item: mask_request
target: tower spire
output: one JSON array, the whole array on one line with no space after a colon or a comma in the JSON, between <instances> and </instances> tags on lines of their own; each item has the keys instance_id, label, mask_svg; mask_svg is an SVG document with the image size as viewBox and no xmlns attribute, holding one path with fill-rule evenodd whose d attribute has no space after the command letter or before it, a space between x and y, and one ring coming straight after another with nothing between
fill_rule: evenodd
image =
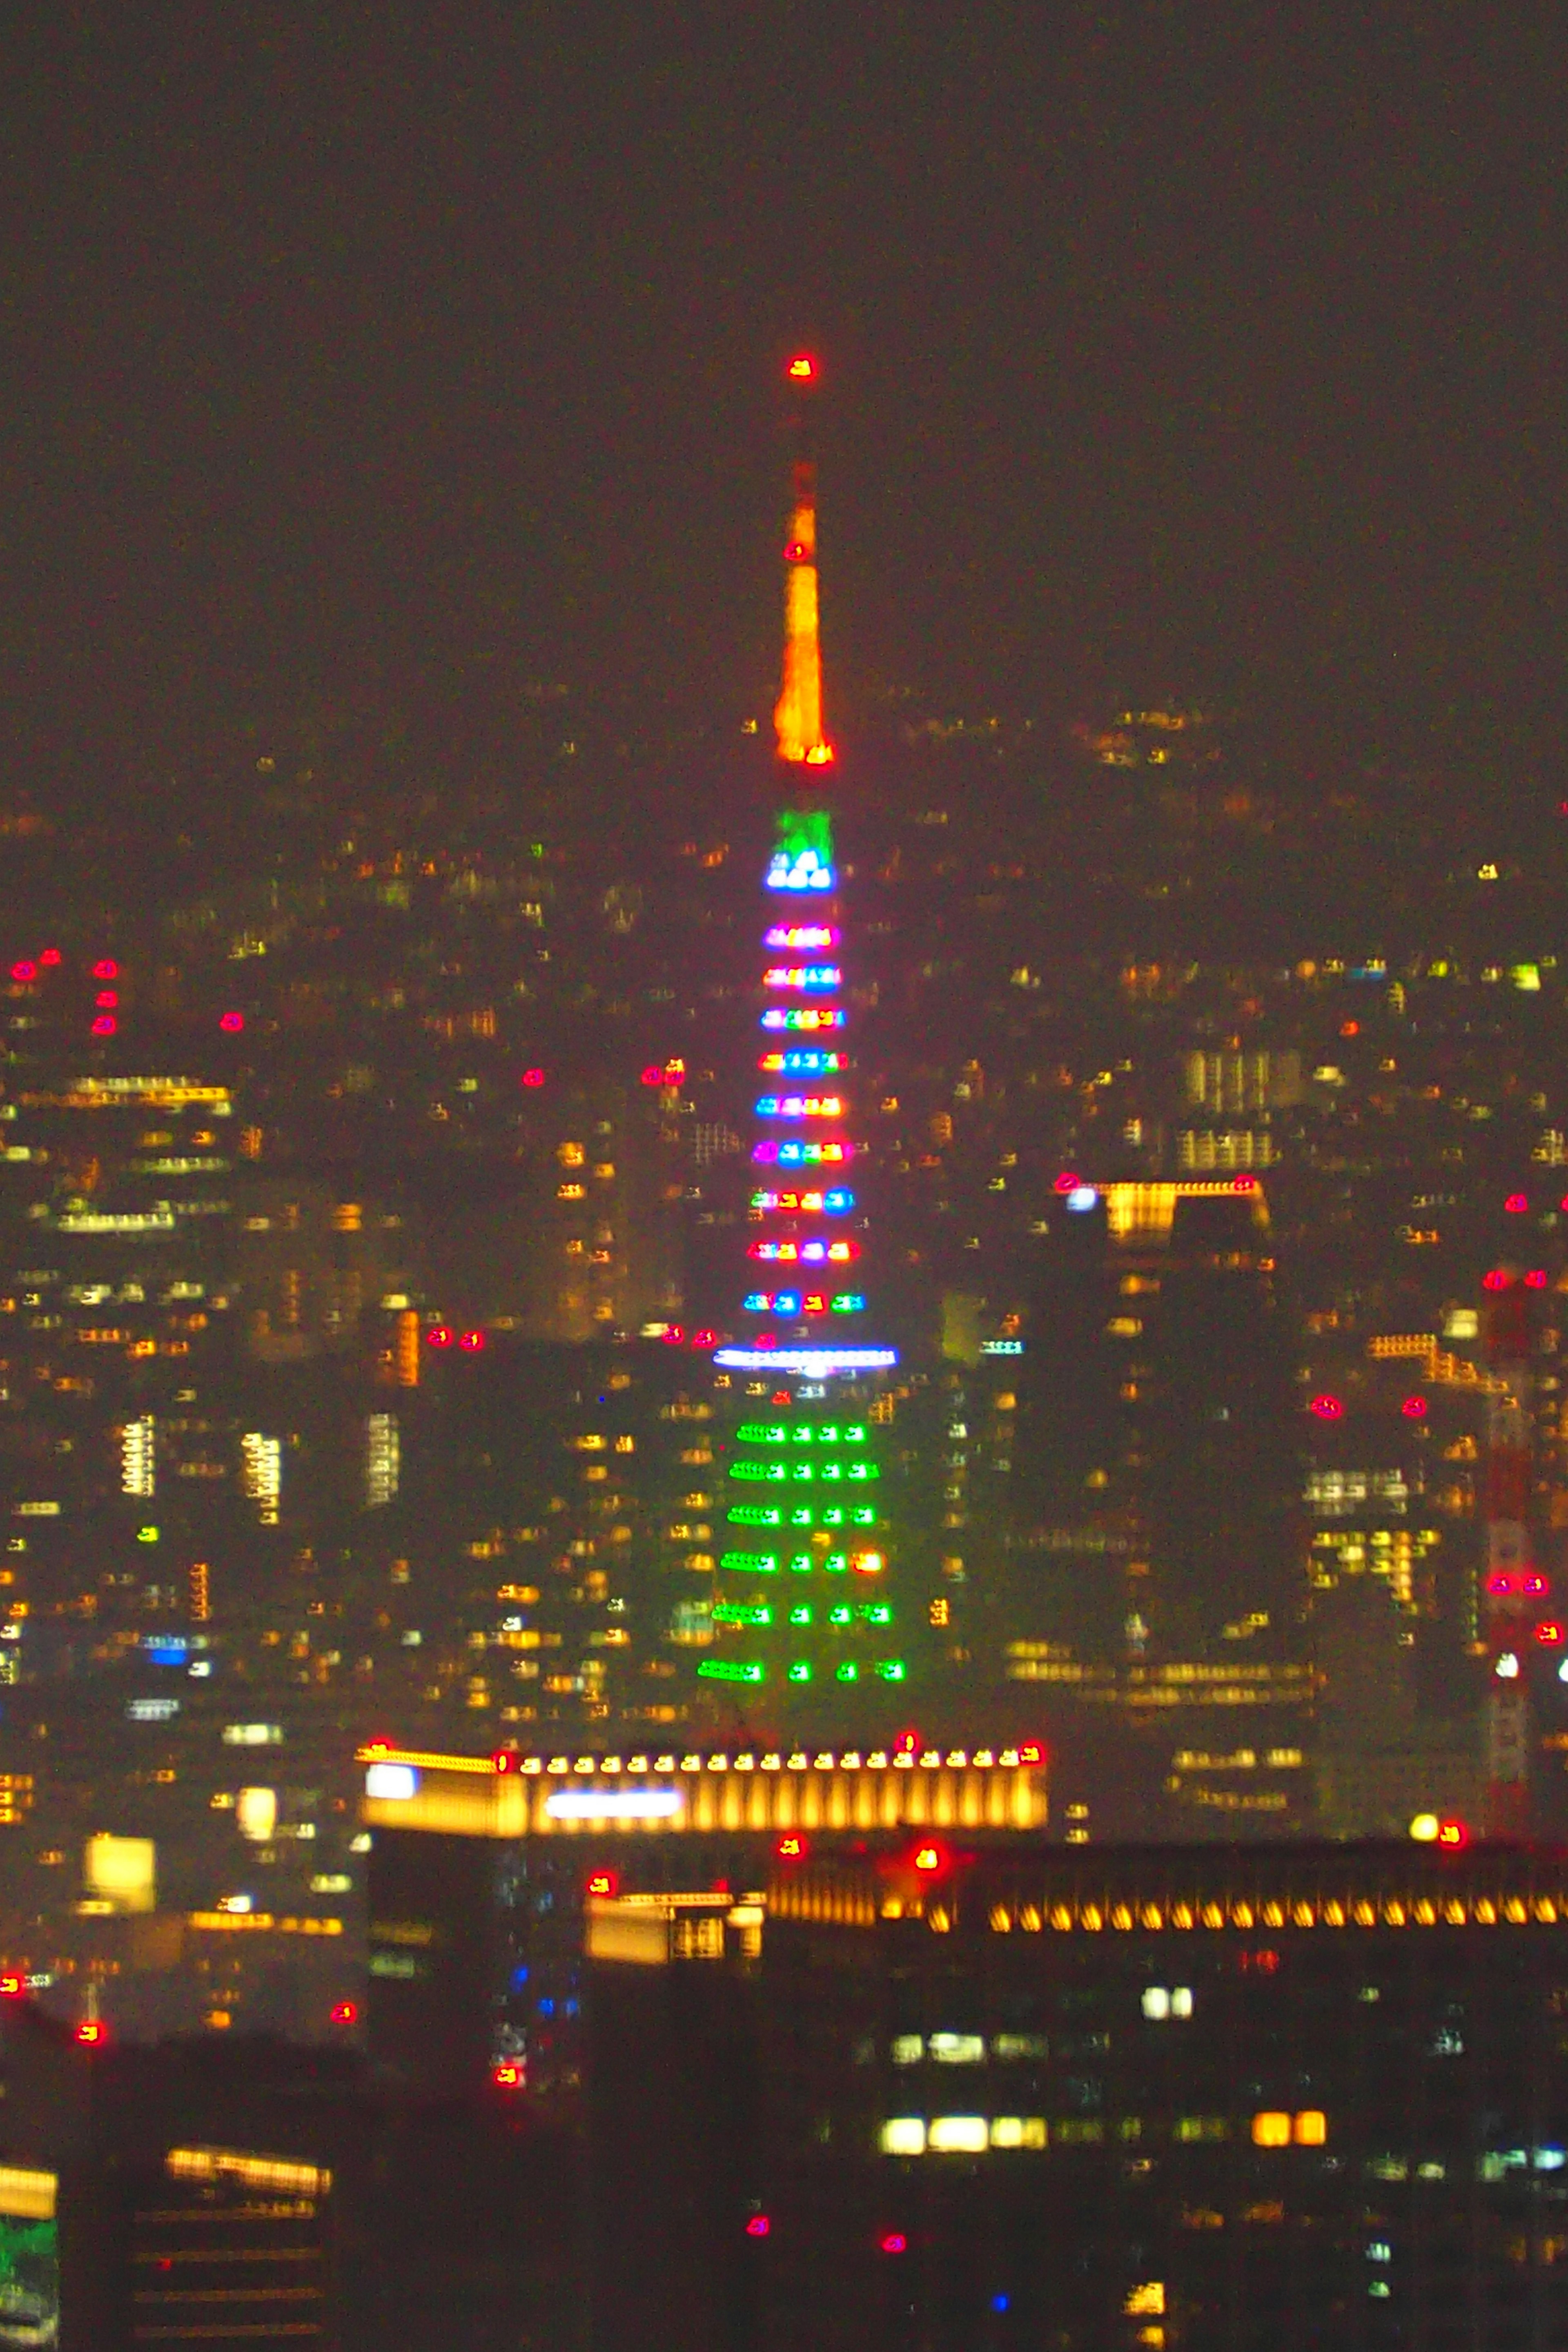
<instances>
[{"instance_id":1,"label":"tower spire","mask_svg":"<svg viewBox=\"0 0 1568 2352\"><path fill-rule=\"evenodd\" d=\"M773 714L779 758L788 762L820 766L831 763L835 753L824 731L816 549L816 467L808 414L818 371L812 356L799 352L787 362L787 380L797 397L793 418L795 439L791 503L784 544L784 631L782 686Z\"/></svg>"}]
</instances>

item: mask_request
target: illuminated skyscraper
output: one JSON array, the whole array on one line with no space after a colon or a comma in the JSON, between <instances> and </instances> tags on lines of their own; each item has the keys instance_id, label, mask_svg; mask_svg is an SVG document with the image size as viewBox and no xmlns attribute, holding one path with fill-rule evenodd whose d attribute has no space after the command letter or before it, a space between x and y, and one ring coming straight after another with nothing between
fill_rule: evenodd
<instances>
[{"instance_id":1,"label":"illuminated skyscraper","mask_svg":"<svg viewBox=\"0 0 1568 2352\"><path fill-rule=\"evenodd\" d=\"M856 1172L863 1148L853 1139L838 881L830 811L820 801L803 806L801 768L828 769L834 755L823 730L816 563L816 472L801 417L788 529L784 679L774 720L792 805L778 814L776 841L765 873L759 1068L740 1344L721 1347L714 1360L742 1395L727 1449L713 1646L697 1668L700 1678L759 1690L759 1713L827 1711L833 1697L852 1696L860 1720L867 1686L902 1683L908 1671L884 1547L875 1377L896 1362L896 1351L871 1338L862 1250L865 1218ZM815 382L814 362L799 356L788 374L803 391Z\"/></svg>"}]
</instances>

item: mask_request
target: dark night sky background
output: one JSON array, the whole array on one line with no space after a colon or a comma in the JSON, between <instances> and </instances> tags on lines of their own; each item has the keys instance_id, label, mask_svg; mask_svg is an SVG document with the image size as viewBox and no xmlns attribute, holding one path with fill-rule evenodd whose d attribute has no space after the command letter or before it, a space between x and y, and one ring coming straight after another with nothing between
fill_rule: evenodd
<instances>
[{"instance_id":1,"label":"dark night sky background","mask_svg":"<svg viewBox=\"0 0 1568 2352\"><path fill-rule=\"evenodd\" d=\"M1105 693L1221 695L1349 744L1418 742L1425 730L1553 752L1563 718L1564 177L1563 16L1550 7L913 6L201 7L62 7L13 18L5 114L0 781L37 791L156 764L311 697L397 704L423 730L477 696L502 728L529 677L567 677L589 695L655 693L678 720L756 709L772 683L779 460L770 376L797 339L825 355L829 656L850 693L910 682L941 703L1067 713Z\"/></svg>"}]
</instances>

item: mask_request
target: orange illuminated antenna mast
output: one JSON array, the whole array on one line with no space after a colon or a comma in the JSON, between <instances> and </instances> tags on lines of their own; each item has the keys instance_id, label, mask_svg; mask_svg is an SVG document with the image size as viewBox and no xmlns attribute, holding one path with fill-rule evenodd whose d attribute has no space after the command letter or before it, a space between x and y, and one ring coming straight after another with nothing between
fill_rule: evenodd
<instances>
[{"instance_id":1,"label":"orange illuminated antenna mast","mask_svg":"<svg viewBox=\"0 0 1568 2352\"><path fill-rule=\"evenodd\" d=\"M784 761L818 766L828 764L835 757L823 726L816 530L816 467L808 420L809 397L816 383L818 370L813 356L800 352L790 359L785 371L788 383L802 394L795 414L795 446L792 481L792 499L784 542L784 636L782 686L774 714L778 754Z\"/></svg>"}]
</instances>

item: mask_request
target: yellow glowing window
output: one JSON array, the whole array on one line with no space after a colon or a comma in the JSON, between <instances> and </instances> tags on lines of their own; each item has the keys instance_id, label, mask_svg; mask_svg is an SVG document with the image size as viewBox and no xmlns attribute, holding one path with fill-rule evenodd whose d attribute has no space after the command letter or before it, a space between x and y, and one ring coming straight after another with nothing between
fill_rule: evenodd
<instances>
[{"instance_id":1,"label":"yellow glowing window","mask_svg":"<svg viewBox=\"0 0 1568 2352\"><path fill-rule=\"evenodd\" d=\"M1261 2111L1255 2114L1252 2120L1251 2135L1254 2145L1264 2147L1283 2147L1290 2144L1292 2118L1289 2114L1281 2111Z\"/></svg>"},{"instance_id":2,"label":"yellow glowing window","mask_svg":"<svg viewBox=\"0 0 1568 2352\"><path fill-rule=\"evenodd\" d=\"M562 1200L582 1200L585 1198L585 1187L580 1183L563 1183L558 1187L557 1197Z\"/></svg>"},{"instance_id":3,"label":"yellow glowing window","mask_svg":"<svg viewBox=\"0 0 1568 2352\"><path fill-rule=\"evenodd\" d=\"M1326 2116L1322 2111L1309 2110L1298 2113L1294 2118L1292 2137L1298 2146L1323 2146L1327 2137Z\"/></svg>"}]
</instances>

